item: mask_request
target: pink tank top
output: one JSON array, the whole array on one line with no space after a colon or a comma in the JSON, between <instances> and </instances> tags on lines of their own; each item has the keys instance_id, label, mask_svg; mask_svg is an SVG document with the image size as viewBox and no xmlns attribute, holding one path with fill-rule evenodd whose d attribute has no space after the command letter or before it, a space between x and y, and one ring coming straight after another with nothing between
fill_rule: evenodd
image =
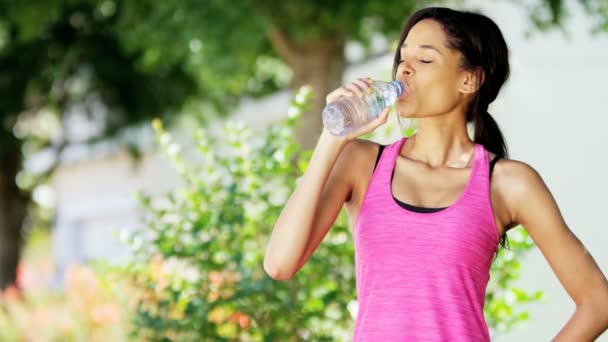
<instances>
[{"instance_id":1,"label":"pink tank top","mask_svg":"<svg viewBox=\"0 0 608 342\"><path fill-rule=\"evenodd\" d=\"M356 289L358 300L358 310L353 337L355 341L489 341L490 337L483 313L486 288L493 256L498 247L499 236L491 206L488 151L481 144L475 144L474 161L468 183L458 199L448 208L432 213L419 213L402 208L393 198L391 188L391 177L405 137L385 147L368 186L354 230Z\"/></svg>"}]
</instances>

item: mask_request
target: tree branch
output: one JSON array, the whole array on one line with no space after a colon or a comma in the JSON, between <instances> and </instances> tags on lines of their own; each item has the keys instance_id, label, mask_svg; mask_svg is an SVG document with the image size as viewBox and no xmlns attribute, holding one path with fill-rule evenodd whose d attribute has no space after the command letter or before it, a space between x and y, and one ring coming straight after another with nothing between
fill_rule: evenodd
<instances>
[{"instance_id":1,"label":"tree branch","mask_svg":"<svg viewBox=\"0 0 608 342\"><path fill-rule=\"evenodd\" d=\"M293 66L299 53L298 49L296 48L286 34L274 25L270 24L269 25L267 30L267 34L273 46L277 51L281 58L283 58L289 65Z\"/></svg>"}]
</instances>

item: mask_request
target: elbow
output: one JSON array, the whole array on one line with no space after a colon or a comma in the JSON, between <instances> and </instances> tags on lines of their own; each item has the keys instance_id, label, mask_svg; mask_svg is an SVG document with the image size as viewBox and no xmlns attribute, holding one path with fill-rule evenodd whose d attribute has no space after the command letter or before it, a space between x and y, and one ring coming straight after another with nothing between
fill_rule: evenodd
<instances>
[{"instance_id":1,"label":"elbow","mask_svg":"<svg viewBox=\"0 0 608 342\"><path fill-rule=\"evenodd\" d=\"M604 290L600 296L598 307L598 312L600 317L603 317L604 330L608 329L608 286L605 286Z\"/></svg>"},{"instance_id":2,"label":"elbow","mask_svg":"<svg viewBox=\"0 0 608 342\"><path fill-rule=\"evenodd\" d=\"M599 306L603 308L604 314L605 312L608 316L608 282L604 282L602 289L598 289L597 294L594 298L594 302L598 304L599 304Z\"/></svg>"},{"instance_id":3,"label":"elbow","mask_svg":"<svg viewBox=\"0 0 608 342\"><path fill-rule=\"evenodd\" d=\"M268 276L275 280L282 281L286 281L292 279L294 275L280 270L280 268L274 266L270 263L268 259L264 258L263 266L264 270Z\"/></svg>"},{"instance_id":4,"label":"elbow","mask_svg":"<svg viewBox=\"0 0 608 342\"><path fill-rule=\"evenodd\" d=\"M604 285L601 289L599 288L590 295L581 305L576 306L581 307L589 308L592 312L592 316L601 321L603 326L604 326L604 330L608 328L608 285Z\"/></svg>"}]
</instances>

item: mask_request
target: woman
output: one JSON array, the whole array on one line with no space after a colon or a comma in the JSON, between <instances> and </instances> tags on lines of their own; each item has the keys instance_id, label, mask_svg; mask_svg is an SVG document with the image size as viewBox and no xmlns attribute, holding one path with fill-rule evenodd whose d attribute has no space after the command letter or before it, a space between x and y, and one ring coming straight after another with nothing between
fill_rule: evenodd
<instances>
[{"instance_id":1,"label":"woman","mask_svg":"<svg viewBox=\"0 0 608 342\"><path fill-rule=\"evenodd\" d=\"M358 138L386 122L390 109L386 109L375 121L345 137L337 137L323 131L304 175L275 224L264 261L264 269L275 279L289 279L305 264L335 221L342 206L347 208L354 237L357 293L359 307L354 334L354 341L487 341L491 338L482 311L493 256L508 230L520 224L527 230L576 304L575 314L556 337L555 341L592 341L608 327L608 282L591 256L565 223L558 207L539 174L526 163L508 159L506 144L496 123L487 111L509 74L508 50L500 30L493 21L483 15L440 8L428 8L416 12L405 25L395 56L393 78L403 81L410 92L397 103L398 117L420 119L414 137L401 139L385 147ZM343 97L368 91L372 80L359 79L330 93L326 99L328 103ZM466 125L471 121L475 128L474 140L469 139Z\"/></svg>"}]
</instances>

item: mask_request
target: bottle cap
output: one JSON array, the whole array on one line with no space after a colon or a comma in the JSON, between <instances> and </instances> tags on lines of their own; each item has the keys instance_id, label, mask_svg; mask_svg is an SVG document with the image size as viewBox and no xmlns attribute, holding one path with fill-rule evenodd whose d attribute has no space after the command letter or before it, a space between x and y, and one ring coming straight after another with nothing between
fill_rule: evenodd
<instances>
[{"instance_id":1,"label":"bottle cap","mask_svg":"<svg viewBox=\"0 0 608 342\"><path fill-rule=\"evenodd\" d=\"M394 80L390 83L393 83L396 87L398 89L398 93L397 97L405 96L408 92L406 86L403 81L398 80Z\"/></svg>"}]
</instances>

